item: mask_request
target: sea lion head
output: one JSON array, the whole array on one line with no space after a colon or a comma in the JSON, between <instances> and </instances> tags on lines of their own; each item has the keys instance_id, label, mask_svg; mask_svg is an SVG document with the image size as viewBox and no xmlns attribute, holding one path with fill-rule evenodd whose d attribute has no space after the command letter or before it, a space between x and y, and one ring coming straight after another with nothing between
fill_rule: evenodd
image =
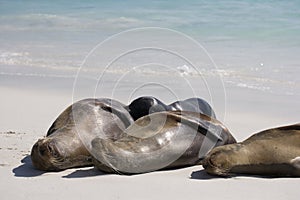
<instances>
[{"instance_id":1,"label":"sea lion head","mask_svg":"<svg viewBox=\"0 0 300 200\"><path fill-rule=\"evenodd\" d=\"M74 137L73 134L66 134L65 132L62 134L58 133L42 139L40 139L33 145L31 153L31 157L32 163L34 167L40 170L47 171L60 171L69 168L89 165L92 163L90 154L85 147L81 142L79 138Z\"/></svg>"},{"instance_id":2,"label":"sea lion head","mask_svg":"<svg viewBox=\"0 0 300 200\"><path fill-rule=\"evenodd\" d=\"M235 153L237 149L241 149L239 144L235 144L233 145L226 145L217 147L211 150L207 156L203 159L201 163L206 171L211 174L216 174L222 176L230 176L230 171L235 164L243 160L243 158L240 159Z\"/></svg>"},{"instance_id":3,"label":"sea lion head","mask_svg":"<svg viewBox=\"0 0 300 200\"><path fill-rule=\"evenodd\" d=\"M169 106L166 105L158 99L154 97L148 96L142 96L144 97L140 97L131 102L127 109L128 109L130 114L134 120L136 120L142 117L152 113L165 111L170 109Z\"/></svg>"}]
</instances>

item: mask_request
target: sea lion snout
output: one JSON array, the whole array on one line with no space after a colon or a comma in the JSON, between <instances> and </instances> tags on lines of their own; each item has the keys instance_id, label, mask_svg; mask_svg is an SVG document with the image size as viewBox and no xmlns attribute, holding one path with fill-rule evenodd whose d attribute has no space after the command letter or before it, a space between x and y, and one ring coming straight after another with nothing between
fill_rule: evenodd
<instances>
[{"instance_id":1,"label":"sea lion snout","mask_svg":"<svg viewBox=\"0 0 300 200\"><path fill-rule=\"evenodd\" d=\"M232 146L226 145L224 146L216 147L206 156L202 162L202 164L204 168L208 173L217 175L222 176L230 176L230 170L232 166L236 161L235 162L235 157L233 152L239 149L241 147L238 145L234 147L236 148L232 148Z\"/></svg>"},{"instance_id":2,"label":"sea lion snout","mask_svg":"<svg viewBox=\"0 0 300 200\"><path fill-rule=\"evenodd\" d=\"M204 168L208 173L213 174L217 174L221 176L227 176L228 174L226 170L225 169L227 168L227 164L228 164L227 160L222 154L218 153L215 153L205 158L202 163ZM223 170L220 170L221 169Z\"/></svg>"}]
</instances>

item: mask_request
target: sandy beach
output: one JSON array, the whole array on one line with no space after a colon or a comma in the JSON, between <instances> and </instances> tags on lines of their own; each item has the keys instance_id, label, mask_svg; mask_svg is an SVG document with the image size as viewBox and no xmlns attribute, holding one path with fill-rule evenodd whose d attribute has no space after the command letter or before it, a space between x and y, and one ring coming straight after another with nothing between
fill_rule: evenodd
<instances>
[{"instance_id":1,"label":"sandy beach","mask_svg":"<svg viewBox=\"0 0 300 200\"><path fill-rule=\"evenodd\" d=\"M47 129L60 112L72 102L71 89L67 87L63 89L41 84L33 87L22 86L18 87L12 86L1 87L2 98L0 108L1 112L0 151L1 162L0 167L1 174L0 189L3 199L28 199L55 198L78 199L89 198L96 199L100 198L107 199L161 199L165 198L180 199L186 198L193 199L205 198L214 199L224 198L229 199L298 199L300 193L298 189L299 182L298 178L267 178L240 176L226 179L207 175L201 166L196 166L177 170L161 171L131 176L105 174L91 167L87 168L71 169L56 173L42 172L33 168L29 155L31 147L37 139L45 136ZM264 129L298 122L299 106L299 101L288 96L267 94L254 90L225 85L227 96L227 104L226 115L224 123L238 140L242 141L254 133ZM26 82L22 79L17 81Z\"/></svg>"}]
</instances>

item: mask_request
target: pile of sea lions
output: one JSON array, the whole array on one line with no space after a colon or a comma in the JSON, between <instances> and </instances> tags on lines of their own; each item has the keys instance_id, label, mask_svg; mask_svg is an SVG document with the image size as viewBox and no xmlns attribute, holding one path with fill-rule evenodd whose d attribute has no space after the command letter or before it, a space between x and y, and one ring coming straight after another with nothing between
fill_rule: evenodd
<instances>
[{"instance_id":1,"label":"pile of sea lions","mask_svg":"<svg viewBox=\"0 0 300 200\"><path fill-rule=\"evenodd\" d=\"M171 169L203 164L204 169L210 174L222 176L231 176L237 174L244 174L270 176L300 176L300 124L277 128L263 131L252 136L243 142L238 143L229 131L221 122L217 120L216 115L212 108L205 100L198 98L192 98L181 101L177 101L168 105L153 97L141 97L132 101L129 105L125 105L118 101L106 98L94 99L84 99L73 104L60 114L49 129L46 136L35 143L31 152L31 159L35 168L45 171L59 171L70 168L89 166L94 166L102 172L124 174L135 174L151 172L156 170Z\"/></svg>"}]
</instances>

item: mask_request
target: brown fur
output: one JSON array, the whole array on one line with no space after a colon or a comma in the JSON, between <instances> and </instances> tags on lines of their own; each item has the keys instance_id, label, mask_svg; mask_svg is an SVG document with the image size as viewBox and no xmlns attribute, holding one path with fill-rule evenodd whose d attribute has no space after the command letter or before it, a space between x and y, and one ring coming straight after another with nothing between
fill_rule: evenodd
<instances>
[{"instance_id":1,"label":"brown fur","mask_svg":"<svg viewBox=\"0 0 300 200\"><path fill-rule=\"evenodd\" d=\"M269 176L300 176L299 160L300 152L300 124L295 124L295 125L280 127L263 131L253 135L243 142L215 148L209 153L202 163L206 171L211 174L226 176L233 174L247 174Z\"/></svg>"}]
</instances>

